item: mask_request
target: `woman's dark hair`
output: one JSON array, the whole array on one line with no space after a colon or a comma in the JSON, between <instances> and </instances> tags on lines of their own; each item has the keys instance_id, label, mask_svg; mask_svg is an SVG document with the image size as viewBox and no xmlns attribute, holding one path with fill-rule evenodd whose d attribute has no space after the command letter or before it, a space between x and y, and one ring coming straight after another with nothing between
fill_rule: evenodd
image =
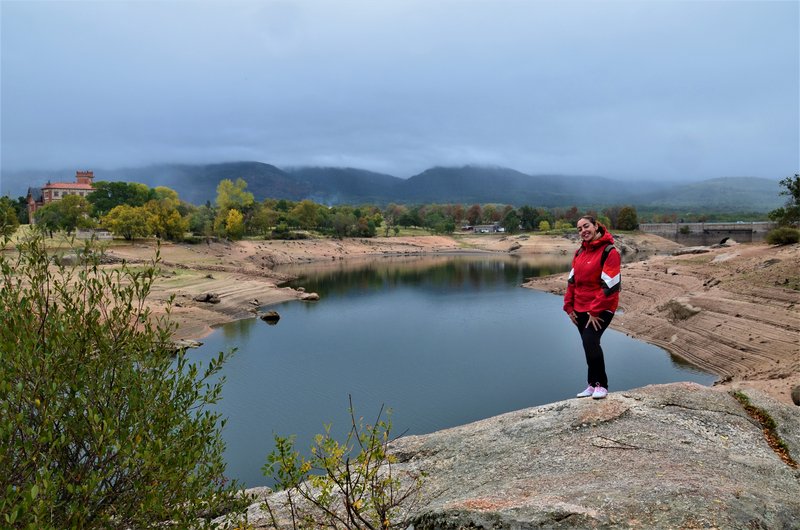
<instances>
[{"instance_id":1,"label":"woman's dark hair","mask_svg":"<svg viewBox=\"0 0 800 530\"><path fill-rule=\"evenodd\" d=\"M580 219L587 219L592 224L597 227L599 233L603 234L606 232L605 228L602 224L598 223L594 216L586 214L587 215L580 215L582 216L578 218Z\"/></svg>"}]
</instances>

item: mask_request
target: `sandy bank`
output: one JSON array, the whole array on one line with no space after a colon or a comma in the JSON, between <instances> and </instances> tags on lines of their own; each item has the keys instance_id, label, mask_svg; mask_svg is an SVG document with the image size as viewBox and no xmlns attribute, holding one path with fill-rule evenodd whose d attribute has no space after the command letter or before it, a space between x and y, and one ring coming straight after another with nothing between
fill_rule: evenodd
<instances>
[{"instance_id":1,"label":"sandy bank","mask_svg":"<svg viewBox=\"0 0 800 530\"><path fill-rule=\"evenodd\" d=\"M163 243L160 248L162 275L153 287L149 303L155 313L162 313L166 301L171 297L176 297L170 317L178 324L176 339L199 339L210 333L214 327L235 320L253 317L255 308L301 298L302 293L279 285L290 277L272 270L275 266L296 263L338 261L369 257L425 255L442 252L456 252L470 249L452 238L431 236L336 240L332 239L313 239L297 241L258 241L216 242L194 245ZM145 263L155 257L156 247L153 242L141 242L130 245L113 247L106 252L112 257L134 263ZM195 297L204 293L215 293L220 303L212 304L194 301Z\"/></svg>"}]
</instances>

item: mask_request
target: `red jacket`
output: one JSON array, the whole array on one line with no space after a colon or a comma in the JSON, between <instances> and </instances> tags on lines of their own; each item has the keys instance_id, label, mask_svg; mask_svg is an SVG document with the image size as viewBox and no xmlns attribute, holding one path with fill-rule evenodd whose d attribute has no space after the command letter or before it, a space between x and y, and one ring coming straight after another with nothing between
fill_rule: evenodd
<instances>
[{"instance_id":1,"label":"red jacket","mask_svg":"<svg viewBox=\"0 0 800 530\"><path fill-rule=\"evenodd\" d=\"M601 269L601 262L604 249L609 245L614 243L613 236L605 229L603 235L599 238L590 242L582 242L581 247L576 253L572 262L572 269L569 274L567 290L565 295L563 310L569 314L573 311L580 312L588 312L594 316L599 316L601 312L608 311L615 312L618 305L621 276L620 272L621 258L615 247L610 250Z\"/></svg>"}]
</instances>

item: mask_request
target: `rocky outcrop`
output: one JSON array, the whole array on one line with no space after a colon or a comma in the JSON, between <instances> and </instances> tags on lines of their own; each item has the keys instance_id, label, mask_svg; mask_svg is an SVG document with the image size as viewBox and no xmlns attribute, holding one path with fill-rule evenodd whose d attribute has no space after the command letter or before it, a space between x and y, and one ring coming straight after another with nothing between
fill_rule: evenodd
<instances>
[{"instance_id":1,"label":"rocky outcrop","mask_svg":"<svg viewBox=\"0 0 800 530\"><path fill-rule=\"evenodd\" d=\"M203 303L216 304L220 303L219 295L215 293L206 292L198 295L193 298L193 300L199 302Z\"/></svg>"},{"instance_id":2,"label":"rocky outcrop","mask_svg":"<svg viewBox=\"0 0 800 530\"><path fill-rule=\"evenodd\" d=\"M399 440L396 449L408 466L428 472L424 495L430 501L420 514L416 528L456 528L479 527L512 528L654 527L791 528L800 518L800 473L782 462L765 441L761 429L731 395L694 384L681 383L613 393L605 401L571 400L512 413L447 431ZM781 434L795 455L800 451L800 417L794 409L760 396L758 402L782 423Z\"/></svg>"},{"instance_id":3,"label":"rocky outcrop","mask_svg":"<svg viewBox=\"0 0 800 530\"><path fill-rule=\"evenodd\" d=\"M276 323L280 320L280 316L278 312L273 310L271 310L266 312L259 315L260 319L268 323Z\"/></svg>"},{"instance_id":4,"label":"rocky outcrop","mask_svg":"<svg viewBox=\"0 0 800 530\"><path fill-rule=\"evenodd\" d=\"M191 348L197 348L202 347L203 343L199 341L188 339L178 339L173 341L173 346L175 350L183 350Z\"/></svg>"},{"instance_id":5,"label":"rocky outcrop","mask_svg":"<svg viewBox=\"0 0 800 530\"><path fill-rule=\"evenodd\" d=\"M314 293L300 292L298 296L300 300L305 301L317 301L321 298L320 297L318 293Z\"/></svg>"},{"instance_id":6,"label":"rocky outcrop","mask_svg":"<svg viewBox=\"0 0 800 530\"><path fill-rule=\"evenodd\" d=\"M800 519L800 472L782 461L765 440L760 426L729 393L690 383L676 383L611 393L606 400L574 399L522 410L424 436L411 436L395 441L392 448L400 461L394 474L407 470L426 474L413 524L415 529L522 528L793 528ZM791 454L800 456L800 415L795 407L780 403L749 389L750 401L773 417ZM266 515L254 504L249 511L251 525L268 527Z\"/></svg>"}]
</instances>

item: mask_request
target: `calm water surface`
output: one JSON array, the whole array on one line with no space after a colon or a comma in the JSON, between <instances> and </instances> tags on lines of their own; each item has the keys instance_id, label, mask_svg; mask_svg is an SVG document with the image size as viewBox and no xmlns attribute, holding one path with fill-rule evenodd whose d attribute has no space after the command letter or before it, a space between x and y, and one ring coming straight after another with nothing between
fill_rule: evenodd
<instances>
[{"instance_id":1,"label":"calm water surface","mask_svg":"<svg viewBox=\"0 0 800 530\"><path fill-rule=\"evenodd\" d=\"M259 471L273 445L273 434L296 434L298 449L305 451L326 423L333 423L332 431L341 438L349 426L348 395L352 395L356 413L371 421L383 404L392 409L393 433L422 434L514 410L570 398L585 387L586 368L578 334L561 309L561 297L519 287L525 278L569 270L569 257L528 260L479 256L439 256L422 258L390 259L346 265L339 262L290 270L302 277L293 284L321 294L321 301L310 303L295 301L272 307L282 315L274 327L255 319L231 323L215 331L191 357L204 361L221 350L239 348L223 370L227 380L218 409L230 419L223 432L227 445L228 475L252 486L270 483ZM682 381L710 384L715 377L683 364L663 350L609 329L602 338L612 392L649 384ZM624 324L625 314L614 318Z\"/></svg>"}]
</instances>

